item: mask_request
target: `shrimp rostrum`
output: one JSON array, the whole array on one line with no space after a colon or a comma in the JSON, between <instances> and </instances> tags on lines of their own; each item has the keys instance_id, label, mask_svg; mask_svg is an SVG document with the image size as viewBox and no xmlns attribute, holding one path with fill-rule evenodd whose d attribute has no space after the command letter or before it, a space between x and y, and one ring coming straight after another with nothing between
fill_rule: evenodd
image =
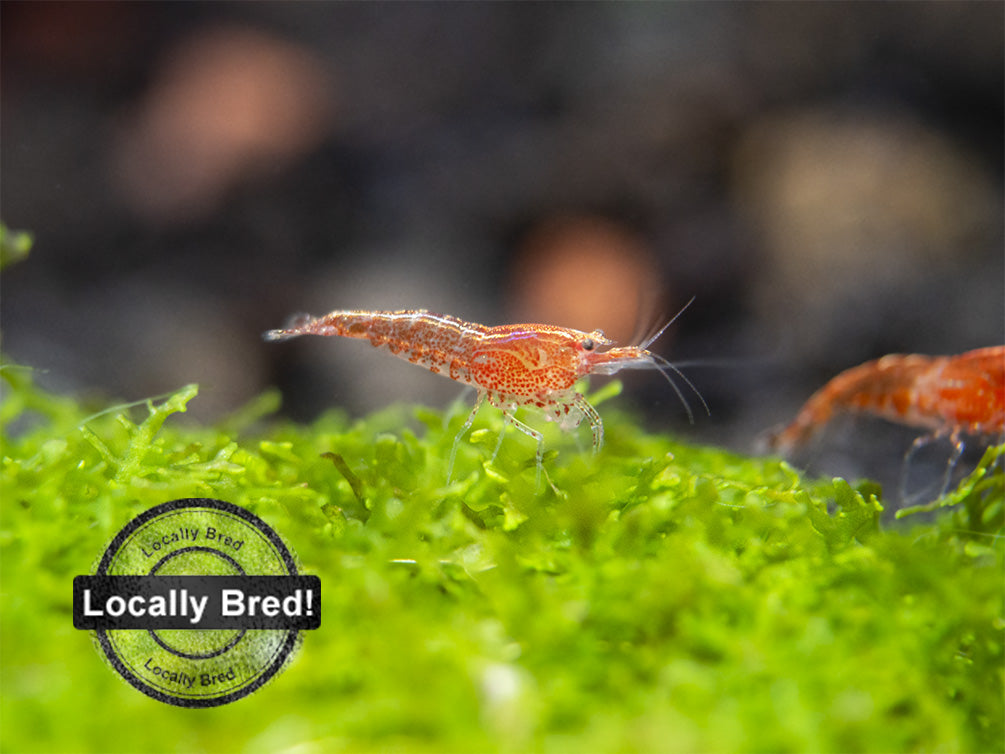
<instances>
[{"instance_id":1,"label":"shrimp rostrum","mask_svg":"<svg viewBox=\"0 0 1005 754\"><path fill-rule=\"evenodd\" d=\"M477 401L454 440L446 473L450 479L458 443L471 426L480 407L486 402L502 411L505 421L537 442L537 469L540 476L543 453L543 435L515 417L515 411L523 405L539 409L566 431L572 431L586 418L592 431L594 451L600 450L603 440L603 423L598 413L574 387L578 380L590 374L613 374L625 368L657 368L667 377L691 417L691 411L679 387L670 378L671 371L694 391L694 386L666 359L646 349L666 328L669 323L640 345L617 347L598 330L587 332L541 324L521 324L490 327L422 310L388 311L337 310L320 317L300 315L286 328L267 331L263 337L270 342L306 335L338 336L368 340L374 346L477 390Z\"/></svg>"}]
</instances>

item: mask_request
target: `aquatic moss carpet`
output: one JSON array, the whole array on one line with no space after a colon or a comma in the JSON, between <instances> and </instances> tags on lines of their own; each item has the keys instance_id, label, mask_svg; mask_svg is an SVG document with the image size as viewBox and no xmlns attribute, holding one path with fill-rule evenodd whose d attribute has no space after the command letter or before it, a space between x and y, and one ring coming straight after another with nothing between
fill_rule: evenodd
<instances>
[{"instance_id":1,"label":"aquatic moss carpet","mask_svg":"<svg viewBox=\"0 0 1005 754\"><path fill-rule=\"evenodd\" d=\"M645 432L610 401L604 407L607 445L596 458L547 428L546 480L536 489L532 444L511 431L494 463L489 461L501 423L486 409L459 450L455 482L445 484L445 459L466 412L397 407L354 422L334 411L308 427L268 421L279 400L272 393L215 427L195 426L179 415L198 394L195 386L131 407L89 407L35 388L30 370L7 366L0 415L3 425L0 483L0 750L6 752L379 751L702 752L1003 751L1003 448L991 449L964 485L923 514L881 524L882 497L874 485L807 479L777 459L747 458ZM222 708L195 710L172 707L139 694L108 667L89 633L72 628L72 577L91 572L105 545L130 519L160 502L187 497L215 497L247 508L276 529L296 553L303 572L320 576L323 596L322 626L302 634L303 644L288 668L255 694ZM601 401L618 391L614 383L593 398Z\"/></svg>"}]
</instances>

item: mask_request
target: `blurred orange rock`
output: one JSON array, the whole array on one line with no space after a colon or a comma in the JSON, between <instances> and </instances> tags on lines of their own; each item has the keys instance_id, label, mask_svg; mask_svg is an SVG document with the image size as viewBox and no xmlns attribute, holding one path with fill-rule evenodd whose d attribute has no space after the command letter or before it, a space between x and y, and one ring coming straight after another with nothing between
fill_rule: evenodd
<instances>
[{"instance_id":1,"label":"blurred orange rock","mask_svg":"<svg viewBox=\"0 0 1005 754\"><path fill-rule=\"evenodd\" d=\"M316 146L327 132L331 113L331 87L322 64L308 50L264 33L234 26L197 32L177 45L164 61L143 101L126 117L112 154L112 173L124 201L139 214L158 221L182 221L210 213L234 184L281 168Z\"/></svg>"},{"instance_id":2,"label":"blurred orange rock","mask_svg":"<svg viewBox=\"0 0 1005 754\"><path fill-rule=\"evenodd\" d=\"M607 336L620 343L625 343L638 334L636 328L651 324L648 320L664 314L657 308L661 292L660 276L654 259L646 245L635 233L612 221L594 216L566 216L547 219L531 231L518 251L510 276L509 309L513 321L551 324L586 330L601 328ZM641 311L650 306L653 311Z\"/></svg>"}]
</instances>

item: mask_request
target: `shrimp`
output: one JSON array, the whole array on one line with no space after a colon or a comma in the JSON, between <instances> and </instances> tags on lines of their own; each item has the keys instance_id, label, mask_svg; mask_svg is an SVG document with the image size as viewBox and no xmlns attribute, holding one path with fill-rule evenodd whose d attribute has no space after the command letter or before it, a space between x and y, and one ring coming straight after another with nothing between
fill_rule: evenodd
<instances>
[{"instance_id":1,"label":"shrimp","mask_svg":"<svg viewBox=\"0 0 1005 754\"><path fill-rule=\"evenodd\" d=\"M948 482L949 473L963 450L962 436L1001 438L1005 433L1005 346L991 346L953 356L889 355L844 371L828 382L807 401L794 420L768 440L771 448L787 456L806 444L837 412L867 413L895 422L928 431L916 439L907 457L923 444L939 437L949 437L954 448L947 470L944 488Z\"/></svg>"},{"instance_id":2,"label":"shrimp","mask_svg":"<svg viewBox=\"0 0 1005 754\"><path fill-rule=\"evenodd\" d=\"M625 368L657 368L665 376L684 405L691 422L694 416L683 394L669 374L674 373L696 394L707 412L708 408L693 384L665 358L646 350L676 318L671 319L654 335L637 346L616 347L600 330L588 332L542 324L519 324L490 327L423 310L383 311L337 310L320 317L299 314L287 328L266 331L263 336L266 341L279 341L308 334L366 339L375 347L387 349L394 355L478 390L474 406L454 440L448 463L447 479L449 483L459 442L471 426L479 409L486 402L502 411L505 422L535 440L538 483L542 466L544 435L517 419L514 412L521 406L536 407L565 431L572 431L586 418L592 431L594 452L600 451L603 441L603 424L599 414L573 386L581 378L591 374L613 374ZM501 432L495 453L499 451L503 436Z\"/></svg>"}]
</instances>

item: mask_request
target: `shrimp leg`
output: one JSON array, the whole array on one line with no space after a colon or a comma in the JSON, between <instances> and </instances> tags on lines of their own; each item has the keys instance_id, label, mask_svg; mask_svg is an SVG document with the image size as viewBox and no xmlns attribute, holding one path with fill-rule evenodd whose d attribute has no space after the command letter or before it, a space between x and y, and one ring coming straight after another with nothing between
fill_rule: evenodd
<instances>
[{"instance_id":1,"label":"shrimp leg","mask_svg":"<svg viewBox=\"0 0 1005 754\"><path fill-rule=\"evenodd\" d=\"M447 472L447 484L451 483L452 471L458 446L462 438L470 428L479 410L485 401L486 395L484 391L479 391L474 405L466 420L457 434L453 442L449 458Z\"/></svg>"},{"instance_id":2,"label":"shrimp leg","mask_svg":"<svg viewBox=\"0 0 1005 754\"><path fill-rule=\"evenodd\" d=\"M535 488L540 488L540 479L543 462L543 453L544 439L543 435L518 419L514 414L516 407L489 394L488 398L491 404L502 411L505 422L511 425L524 434L535 440L537 446L536 455L536 477ZM500 432L500 436L493 459L498 452L502 442L502 437L505 431L505 425Z\"/></svg>"},{"instance_id":3,"label":"shrimp leg","mask_svg":"<svg viewBox=\"0 0 1005 754\"><path fill-rule=\"evenodd\" d=\"M589 421L593 438L593 443L594 453L598 453L603 444L604 437L602 420L595 408L591 405L583 394L577 393L574 399L574 405Z\"/></svg>"},{"instance_id":4,"label":"shrimp leg","mask_svg":"<svg viewBox=\"0 0 1005 754\"><path fill-rule=\"evenodd\" d=\"M936 432L918 436L913 442L905 455L901 476L900 490L901 498L905 501L910 501L912 497L908 492L909 487L908 483L912 459L918 450L931 443L947 436L945 432ZM942 497L949 488L953 472L965 448L965 443L959 431L955 431L947 437L952 445L952 450L946 462L946 466L939 490L935 497ZM928 486L918 491L916 499L923 495Z\"/></svg>"}]
</instances>

